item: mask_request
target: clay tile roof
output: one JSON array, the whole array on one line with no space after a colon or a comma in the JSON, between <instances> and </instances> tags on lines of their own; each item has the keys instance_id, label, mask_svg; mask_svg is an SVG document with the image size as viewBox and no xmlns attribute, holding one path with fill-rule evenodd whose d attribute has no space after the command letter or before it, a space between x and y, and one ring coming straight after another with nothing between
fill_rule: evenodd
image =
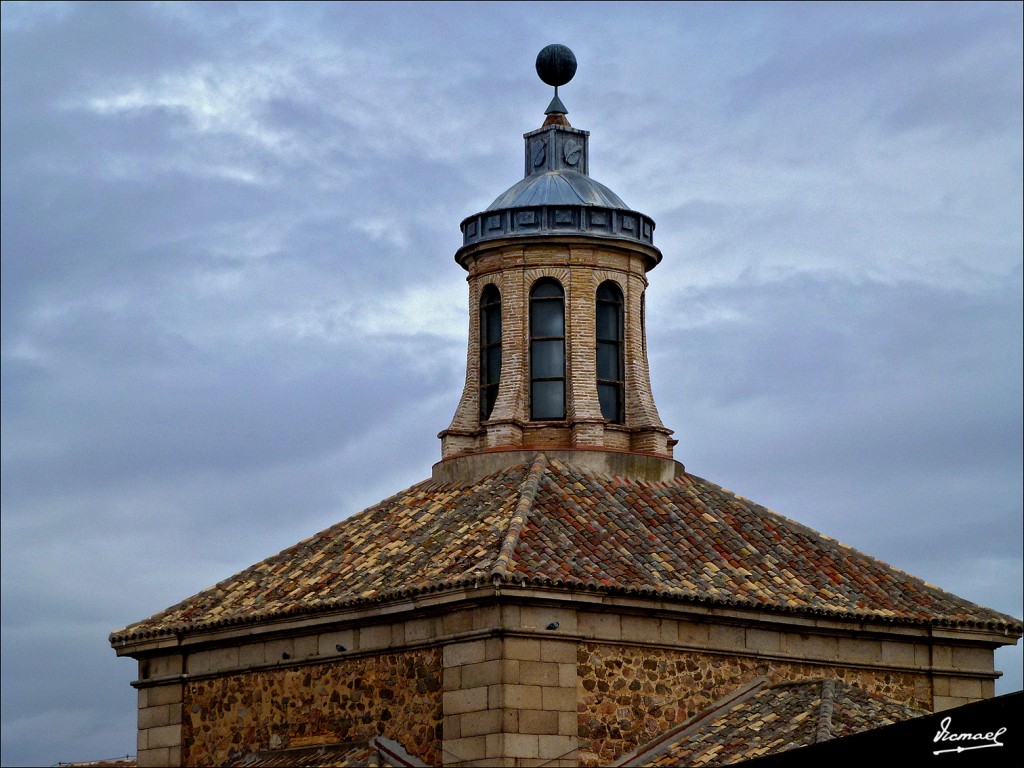
<instances>
[{"instance_id":1,"label":"clay tile roof","mask_svg":"<svg viewBox=\"0 0 1024 768\"><path fill-rule=\"evenodd\" d=\"M420 760L410 755L398 742L379 736L375 736L366 741L310 745L294 747L289 747L239 754L226 764L227 768L421 768L426 765Z\"/></svg>"},{"instance_id":2,"label":"clay tile roof","mask_svg":"<svg viewBox=\"0 0 1024 768\"><path fill-rule=\"evenodd\" d=\"M952 595L689 473L668 482L631 480L588 471L537 455L533 463L518 465L466 484L419 483L153 616L111 633L112 644L222 626L250 623L465 586L505 582L555 586L623 594L643 594L684 601L864 620L979 627L1021 633L1021 621Z\"/></svg>"},{"instance_id":3,"label":"clay tile roof","mask_svg":"<svg viewBox=\"0 0 1024 768\"><path fill-rule=\"evenodd\" d=\"M729 701L712 705L707 712L700 714L621 761L617 765L650 767L729 765L870 730L931 713L923 710L897 703L837 680L812 680L767 687L763 680Z\"/></svg>"},{"instance_id":4,"label":"clay tile roof","mask_svg":"<svg viewBox=\"0 0 1024 768\"><path fill-rule=\"evenodd\" d=\"M270 750L240 755L226 764L227 768L368 768L371 764L372 751L365 742L349 744L317 746L293 749Z\"/></svg>"}]
</instances>

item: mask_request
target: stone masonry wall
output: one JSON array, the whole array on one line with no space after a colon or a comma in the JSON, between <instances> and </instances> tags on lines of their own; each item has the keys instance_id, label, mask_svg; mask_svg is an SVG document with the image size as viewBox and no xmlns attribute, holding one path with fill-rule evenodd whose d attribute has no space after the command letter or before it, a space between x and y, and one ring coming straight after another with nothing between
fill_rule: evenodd
<instances>
[{"instance_id":1,"label":"stone masonry wall","mask_svg":"<svg viewBox=\"0 0 1024 768\"><path fill-rule=\"evenodd\" d=\"M441 654L437 648L338 661L334 663L218 676L185 684L182 762L186 765L219 765L240 753L317 743L364 741L378 734L399 741L410 753L431 765L441 764L442 724L442 687Z\"/></svg>"},{"instance_id":2,"label":"stone masonry wall","mask_svg":"<svg viewBox=\"0 0 1024 768\"><path fill-rule=\"evenodd\" d=\"M813 678L836 678L896 701L927 709L931 709L931 693L927 675L878 670L860 670L847 667L760 660L752 657L708 654L698 652L601 644L581 643L577 655L578 694L577 703L581 767L607 764L699 712L739 686L761 675L767 676L773 683Z\"/></svg>"},{"instance_id":3,"label":"stone masonry wall","mask_svg":"<svg viewBox=\"0 0 1024 768\"><path fill-rule=\"evenodd\" d=\"M577 746L577 708L576 642L550 638L513 637L494 637L447 645L444 650L445 713L444 726L444 760L446 765L466 767L521 766L573 766L577 764L574 754ZM534 623L536 615L524 610L523 618L527 624Z\"/></svg>"}]
</instances>

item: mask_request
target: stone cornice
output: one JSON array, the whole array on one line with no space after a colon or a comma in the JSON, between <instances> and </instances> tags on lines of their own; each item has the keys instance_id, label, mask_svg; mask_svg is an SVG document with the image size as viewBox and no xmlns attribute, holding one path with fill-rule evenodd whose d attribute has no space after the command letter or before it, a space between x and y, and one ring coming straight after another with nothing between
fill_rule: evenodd
<instances>
[{"instance_id":1,"label":"stone cornice","mask_svg":"<svg viewBox=\"0 0 1024 768\"><path fill-rule=\"evenodd\" d=\"M816 616L694 603L666 597L646 597L605 594L568 589L514 584L499 580L488 583L482 574L480 584L382 602L372 606L356 605L321 611L310 615L269 619L259 623L186 630L154 637L118 641L112 645L119 656L139 657L207 648L336 630L340 627L355 627L425 618L485 605L542 606L645 619L665 619L813 635L850 636L880 640L913 640L934 643L995 647L1015 644L1020 635L983 628L936 626L921 622L885 622L859 617ZM579 639L613 641L612 637L583 637Z\"/></svg>"}]
</instances>

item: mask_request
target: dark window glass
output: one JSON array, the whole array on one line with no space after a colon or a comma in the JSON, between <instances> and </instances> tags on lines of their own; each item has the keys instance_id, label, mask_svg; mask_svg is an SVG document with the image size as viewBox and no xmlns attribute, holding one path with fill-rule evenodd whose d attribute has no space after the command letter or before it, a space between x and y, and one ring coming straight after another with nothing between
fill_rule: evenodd
<instances>
[{"instance_id":1,"label":"dark window glass","mask_svg":"<svg viewBox=\"0 0 1024 768\"><path fill-rule=\"evenodd\" d=\"M531 420L556 420L565 418L565 374L564 291L557 281L545 278L535 283L530 293L530 368L531 390Z\"/></svg>"},{"instance_id":2,"label":"dark window glass","mask_svg":"<svg viewBox=\"0 0 1024 768\"><path fill-rule=\"evenodd\" d=\"M554 420L563 419L565 414L564 399L564 381L533 381L531 396L532 409L532 418L536 420Z\"/></svg>"},{"instance_id":3,"label":"dark window glass","mask_svg":"<svg viewBox=\"0 0 1024 768\"><path fill-rule=\"evenodd\" d=\"M598 342L597 347L597 375L599 380L605 380L616 381L621 380L620 363L621 365L619 345L612 342Z\"/></svg>"},{"instance_id":4,"label":"dark window glass","mask_svg":"<svg viewBox=\"0 0 1024 768\"><path fill-rule=\"evenodd\" d=\"M481 419L489 419L497 398L501 369L501 299L497 288L492 284L485 287L481 295L480 306L480 397Z\"/></svg>"},{"instance_id":5,"label":"dark window glass","mask_svg":"<svg viewBox=\"0 0 1024 768\"><path fill-rule=\"evenodd\" d=\"M548 299L546 300L536 300L532 305L531 328L534 337L564 337L564 314L562 301L558 300Z\"/></svg>"},{"instance_id":6,"label":"dark window glass","mask_svg":"<svg viewBox=\"0 0 1024 768\"><path fill-rule=\"evenodd\" d=\"M536 283L531 291L531 298L549 298L561 300L564 298L564 292L560 284L556 280L549 278L544 278Z\"/></svg>"},{"instance_id":7,"label":"dark window glass","mask_svg":"<svg viewBox=\"0 0 1024 768\"><path fill-rule=\"evenodd\" d=\"M612 311L598 312L597 319L597 339L619 340L619 330L617 324L617 318L615 312Z\"/></svg>"},{"instance_id":8,"label":"dark window glass","mask_svg":"<svg viewBox=\"0 0 1024 768\"><path fill-rule=\"evenodd\" d=\"M531 346L531 379L561 379L563 375L564 357L564 342L560 339L535 340Z\"/></svg>"},{"instance_id":9,"label":"dark window glass","mask_svg":"<svg viewBox=\"0 0 1024 768\"><path fill-rule=\"evenodd\" d=\"M502 320L500 308L500 299L495 288L494 295L494 300L487 315L486 337L491 342L500 341L502 330Z\"/></svg>"},{"instance_id":10,"label":"dark window glass","mask_svg":"<svg viewBox=\"0 0 1024 768\"><path fill-rule=\"evenodd\" d=\"M609 413L617 413L621 401L619 389L617 385L609 384L598 384L598 393L602 414L607 418Z\"/></svg>"},{"instance_id":11,"label":"dark window glass","mask_svg":"<svg viewBox=\"0 0 1024 768\"><path fill-rule=\"evenodd\" d=\"M502 356L502 351L500 346L496 345L488 348L485 353L485 364L488 372L495 371L500 373Z\"/></svg>"},{"instance_id":12,"label":"dark window glass","mask_svg":"<svg viewBox=\"0 0 1024 768\"><path fill-rule=\"evenodd\" d=\"M493 409L496 402L498 391L498 387L490 387L482 389L481 401L483 413L482 419L488 418Z\"/></svg>"},{"instance_id":13,"label":"dark window glass","mask_svg":"<svg viewBox=\"0 0 1024 768\"><path fill-rule=\"evenodd\" d=\"M624 422L624 366L623 362L624 342L624 303L622 291L614 281L606 281L599 286L596 296L596 353L598 394L603 417L618 424Z\"/></svg>"}]
</instances>

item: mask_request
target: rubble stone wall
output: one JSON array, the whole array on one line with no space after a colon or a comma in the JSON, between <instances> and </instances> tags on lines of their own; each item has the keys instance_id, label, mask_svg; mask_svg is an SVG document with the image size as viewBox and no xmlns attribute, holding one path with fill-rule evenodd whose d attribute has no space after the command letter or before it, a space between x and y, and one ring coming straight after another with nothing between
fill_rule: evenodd
<instances>
[{"instance_id":1,"label":"rubble stone wall","mask_svg":"<svg viewBox=\"0 0 1024 768\"><path fill-rule=\"evenodd\" d=\"M232 674L187 682L184 687L182 750L184 765L220 765L241 753L320 743L364 741L378 734L400 742L409 752L430 765L441 764L442 724L442 686L441 653L437 648L337 661L333 663Z\"/></svg>"},{"instance_id":2,"label":"rubble stone wall","mask_svg":"<svg viewBox=\"0 0 1024 768\"><path fill-rule=\"evenodd\" d=\"M698 713L739 686L763 675L774 683L816 678L838 679L899 702L931 710L931 692L927 674L765 660L747 656L736 656L608 644L583 643L578 646L577 663L578 690L577 703L580 766L591 766L607 764Z\"/></svg>"}]
</instances>

